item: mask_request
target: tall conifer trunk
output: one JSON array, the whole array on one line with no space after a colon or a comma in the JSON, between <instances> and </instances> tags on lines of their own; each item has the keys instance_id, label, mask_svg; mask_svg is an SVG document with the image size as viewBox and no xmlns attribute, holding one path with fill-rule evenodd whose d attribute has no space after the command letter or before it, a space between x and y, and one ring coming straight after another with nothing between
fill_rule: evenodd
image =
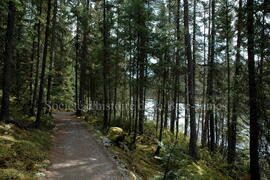
<instances>
[{"instance_id":1,"label":"tall conifer trunk","mask_svg":"<svg viewBox=\"0 0 270 180\"><path fill-rule=\"evenodd\" d=\"M104 100L103 99L104 107L103 124L103 128L106 129L107 129L109 118L109 110L107 106L108 106L109 102L108 82L108 61L107 57L108 55L108 48L107 31L107 21L106 4L106 0L103 0L103 82L104 80L103 84Z\"/></svg>"},{"instance_id":2,"label":"tall conifer trunk","mask_svg":"<svg viewBox=\"0 0 270 180\"><path fill-rule=\"evenodd\" d=\"M207 125L206 126L210 125L210 135L209 142L208 140L210 150L213 151L215 150L215 133L214 114L214 97L213 84L214 68L215 48L215 4L215 0L212 0L212 12L211 16L212 22L211 34L209 52L208 72L207 93L207 109L206 118L205 120Z\"/></svg>"},{"instance_id":3,"label":"tall conifer trunk","mask_svg":"<svg viewBox=\"0 0 270 180\"><path fill-rule=\"evenodd\" d=\"M49 70L48 78L47 91L47 103L50 103L51 101L52 85L52 74L53 66L53 62L55 58L55 33L57 13L57 1L59 0L54 0L54 5L53 16L52 23L51 34L52 32L51 41L50 53Z\"/></svg>"},{"instance_id":4,"label":"tall conifer trunk","mask_svg":"<svg viewBox=\"0 0 270 180\"><path fill-rule=\"evenodd\" d=\"M39 128L41 125L41 119L43 108L43 102L44 84L45 75L46 65L47 56L48 46L48 42L50 34L50 25L51 7L51 0L48 0L47 18L46 23L45 37L44 44L43 54L41 74L40 80L39 95L37 103L38 108L37 111L36 119L35 123L35 127Z\"/></svg>"},{"instance_id":5,"label":"tall conifer trunk","mask_svg":"<svg viewBox=\"0 0 270 180\"><path fill-rule=\"evenodd\" d=\"M37 53L36 51L37 56L36 59L37 57L35 68L35 74L34 89L32 99L32 105L30 111L30 113L33 117L35 113L36 104L36 100L38 88L39 76L40 56L40 49L41 42L40 44L41 38L41 20L40 20L42 13L42 1L40 1L38 9L39 12L37 26Z\"/></svg>"},{"instance_id":6,"label":"tall conifer trunk","mask_svg":"<svg viewBox=\"0 0 270 180\"><path fill-rule=\"evenodd\" d=\"M9 101L10 96L11 78L11 64L13 59L14 49L14 29L16 17L16 10L15 3L11 0L8 3L8 10L9 10L8 14L7 27L5 45L5 52L4 57L5 55L3 74L3 93L1 105L1 115L0 120L4 121L5 122L9 121L10 117L9 112L9 107L10 99Z\"/></svg>"},{"instance_id":7,"label":"tall conifer trunk","mask_svg":"<svg viewBox=\"0 0 270 180\"><path fill-rule=\"evenodd\" d=\"M193 58L192 57L191 47L189 29L189 9L188 0L184 0L184 17L185 37L185 51L186 57L188 61L188 79L189 99L190 119L190 135L189 150L189 154L194 158L196 158L197 154L196 141L197 143L196 126L195 107L195 63Z\"/></svg>"},{"instance_id":8,"label":"tall conifer trunk","mask_svg":"<svg viewBox=\"0 0 270 180\"><path fill-rule=\"evenodd\" d=\"M247 3L247 22L248 44L248 63L249 85L249 95L250 117L250 167L251 179L254 180L260 180L259 165L259 133L258 114L257 103L256 74L254 56L254 4L254 0L248 0Z\"/></svg>"},{"instance_id":9,"label":"tall conifer trunk","mask_svg":"<svg viewBox=\"0 0 270 180\"><path fill-rule=\"evenodd\" d=\"M174 83L173 106L171 114L170 132L174 133L175 126L176 114L177 103L179 92L178 93L179 87L179 80L180 72L179 74L180 58L180 49L179 45L180 41L180 0L177 0L177 5L176 20L176 37L177 41L176 54L176 60L175 64L176 66L174 69Z\"/></svg>"},{"instance_id":10,"label":"tall conifer trunk","mask_svg":"<svg viewBox=\"0 0 270 180\"><path fill-rule=\"evenodd\" d=\"M232 163L235 161L236 145L236 133L237 129L236 129L238 114L239 90L238 84L240 73L240 58L241 56L240 51L242 40L242 34L241 36L242 28L242 17L243 19L242 12L242 0L239 0L238 18L237 29L237 45L235 65L235 72L233 86L232 115L231 121L229 125L228 134L228 155L227 157L228 163Z\"/></svg>"}]
</instances>

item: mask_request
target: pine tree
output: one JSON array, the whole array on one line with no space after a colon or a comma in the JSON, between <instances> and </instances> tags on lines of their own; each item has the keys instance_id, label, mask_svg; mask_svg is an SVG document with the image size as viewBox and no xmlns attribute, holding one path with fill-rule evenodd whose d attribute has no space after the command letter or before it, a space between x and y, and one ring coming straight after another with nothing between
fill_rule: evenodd
<instances>
[{"instance_id":1,"label":"pine tree","mask_svg":"<svg viewBox=\"0 0 270 180\"><path fill-rule=\"evenodd\" d=\"M233 86L234 87L233 94L232 112L232 116L231 121L229 124L228 135L228 163L232 163L235 161L236 147L236 134L237 130L236 128L239 111L237 106L239 94L239 90L238 83L240 76L240 60L241 54L240 56L240 51L242 40L242 34L241 36L242 30L242 17L243 19L242 10L242 0L239 1L238 13L237 32L237 50L235 64L235 72Z\"/></svg>"},{"instance_id":2,"label":"pine tree","mask_svg":"<svg viewBox=\"0 0 270 180\"><path fill-rule=\"evenodd\" d=\"M196 158L197 154L196 141L197 141L196 128L195 106L195 63L193 58L192 57L189 29L189 8L188 1L184 0L184 16L185 36L185 51L186 57L188 61L188 80L189 98L190 118L190 136L189 149L189 153L192 157Z\"/></svg>"},{"instance_id":3,"label":"pine tree","mask_svg":"<svg viewBox=\"0 0 270 180\"><path fill-rule=\"evenodd\" d=\"M252 179L260 180L259 163L259 130L258 117L257 100L256 77L255 63L254 58L254 1L252 0L248 0L247 3L247 19L248 51L248 63L249 85L249 96L250 118L250 165L251 179L254 180Z\"/></svg>"},{"instance_id":4,"label":"pine tree","mask_svg":"<svg viewBox=\"0 0 270 180\"><path fill-rule=\"evenodd\" d=\"M52 84L52 76L53 66L53 62L55 58L55 42L56 34L55 30L56 28L57 10L58 6L57 4L57 0L54 0L54 6L52 22L51 33L52 34L51 37L50 52L49 69L47 89L47 103L51 103Z\"/></svg>"},{"instance_id":5,"label":"pine tree","mask_svg":"<svg viewBox=\"0 0 270 180\"><path fill-rule=\"evenodd\" d=\"M37 103L38 109L37 107L37 112L35 124L35 127L39 128L41 125L41 118L43 107L43 101L44 85L45 73L47 57L48 46L50 33L50 29L51 13L51 0L48 0L47 18L46 23L45 37L44 44L43 55L41 71L40 82L39 91L39 95Z\"/></svg>"},{"instance_id":6,"label":"pine tree","mask_svg":"<svg viewBox=\"0 0 270 180\"><path fill-rule=\"evenodd\" d=\"M5 51L5 57L3 75L3 93L1 105L1 115L0 120L5 121L7 121L6 122L10 120L9 108L11 80L11 64L13 59L14 47L14 31L16 16L16 10L15 3L11 0L8 3L8 11L9 9L7 24L6 36Z\"/></svg>"}]
</instances>

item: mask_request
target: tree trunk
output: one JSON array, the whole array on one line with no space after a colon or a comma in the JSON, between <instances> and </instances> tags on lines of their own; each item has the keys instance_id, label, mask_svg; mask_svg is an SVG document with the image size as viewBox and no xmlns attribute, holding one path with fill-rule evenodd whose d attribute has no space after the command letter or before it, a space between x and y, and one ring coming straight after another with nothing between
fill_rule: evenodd
<instances>
[{"instance_id":1,"label":"tree trunk","mask_svg":"<svg viewBox=\"0 0 270 180\"><path fill-rule=\"evenodd\" d=\"M159 110L160 102L160 90L159 88L157 92L158 96L156 110L156 136L158 136L158 131L160 116L160 108Z\"/></svg>"},{"instance_id":2,"label":"tree trunk","mask_svg":"<svg viewBox=\"0 0 270 180\"><path fill-rule=\"evenodd\" d=\"M179 74L180 58L180 49L179 45L180 39L180 0L177 0L177 6L176 21L176 37L177 41L176 54L176 61L175 65L176 65L174 73L174 88L173 101L173 105L171 115L170 131L173 133L174 133L175 125L176 115L177 101L179 93L178 94L179 84L179 80L180 72Z\"/></svg>"},{"instance_id":3,"label":"tree trunk","mask_svg":"<svg viewBox=\"0 0 270 180\"><path fill-rule=\"evenodd\" d=\"M185 81L185 99L184 97L185 101L184 99L185 103L185 108L184 106L185 110L185 120L184 135L187 136L188 134L188 130L189 124L187 123L189 123L188 119L189 121L188 112L188 90L189 92L188 87L188 73L186 70L184 77L185 75L184 79L185 77L184 83ZM185 60L185 64L187 67L187 60Z\"/></svg>"},{"instance_id":4,"label":"tree trunk","mask_svg":"<svg viewBox=\"0 0 270 180\"><path fill-rule=\"evenodd\" d=\"M35 70L35 81L33 94L32 101L32 106L30 112L30 113L33 117L35 113L36 101L37 93L39 78L39 74L40 58L40 49L41 33L41 23L40 19L42 14L42 1L40 1L39 8L39 13L37 27L37 60Z\"/></svg>"},{"instance_id":5,"label":"tree trunk","mask_svg":"<svg viewBox=\"0 0 270 180\"><path fill-rule=\"evenodd\" d=\"M30 73L29 82L29 107L32 107L32 103L33 89L33 74L34 66L35 50L35 34L33 37L31 55ZM32 29L35 30L35 27ZM30 111L29 113L31 113Z\"/></svg>"},{"instance_id":6,"label":"tree trunk","mask_svg":"<svg viewBox=\"0 0 270 180\"><path fill-rule=\"evenodd\" d=\"M211 48L211 0L209 2L209 7L208 12L209 10L208 25L208 58L207 67L208 72L207 79L206 98L205 110L206 112L204 118L204 128L202 136L202 146L205 147L208 143L209 145L209 113L208 108L209 110L209 103L208 105L209 99L209 91L210 85L209 87L210 77L210 73L211 67L208 66L210 66Z\"/></svg>"},{"instance_id":7,"label":"tree trunk","mask_svg":"<svg viewBox=\"0 0 270 180\"><path fill-rule=\"evenodd\" d=\"M215 151L215 134L214 119L213 110L214 102L213 83L213 75L214 67L215 49L215 0L212 0L212 16L211 14L212 20L211 39L210 47L209 60L208 80L207 91L207 99L208 97L207 108L206 121L208 121L210 125L210 143L209 141L210 149L211 151Z\"/></svg>"},{"instance_id":8,"label":"tree trunk","mask_svg":"<svg viewBox=\"0 0 270 180\"><path fill-rule=\"evenodd\" d=\"M16 78L16 84L15 88L16 96L15 94L16 100L16 105L19 106L20 106L21 100L21 95L20 91L22 83L21 85L21 80L22 82L21 73L21 62L20 55L21 55L19 51L17 51L14 59L16 62L15 68ZM21 17L19 17L15 20L18 22L16 27L17 31L16 35L17 39L14 41L20 42L21 40L22 32L22 28Z\"/></svg>"},{"instance_id":9,"label":"tree trunk","mask_svg":"<svg viewBox=\"0 0 270 180\"><path fill-rule=\"evenodd\" d=\"M103 82L104 100L103 99L104 107L104 111L103 124L103 128L107 130L109 118L109 109L107 108L109 101L108 84L108 79L107 74L109 73L108 70L108 58L107 60L108 52L108 43L107 36L108 32L107 27L107 23L106 6L106 0L103 0L103 78L104 82Z\"/></svg>"},{"instance_id":10,"label":"tree trunk","mask_svg":"<svg viewBox=\"0 0 270 180\"><path fill-rule=\"evenodd\" d=\"M46 23L45 37L44 46L43 54L42 65L40 81L39 94L38 102L37 103L38 107L37 112L35 124L35 127L38 128L41 126L41 118L43 107L43 100L44 86L44 82L46 66L47 53L48 47L48 43L50 32L50 25L51 7L51 0L48 0L47 18Z\"/></svg>"},{"instance_id":11,"label":"tree trunk","mask_svg":"<svg viewBox=\"0 0 270 180\"><path fill-rule=\"evenodd\" d=\"M177 112L176 117L176 140L178 138L179 132L179 123L180 109L180 99L179 101L180 98L178 93L177 104L177 110L176 114ZM178 91L179 93L179 90Z\"/></svg>"},{"instance_id":12,"label":"tree trunk","mask_svg":"<svg viewBox=\"0 0 270 180\"><path fill-rule=\"evenodd\" d=\"M193 0L193 33L192 44L193 48L192 55L193 61L196 62L196 12L197 0Z\"/></svg>"},{"instance_id":13,"label":"tree trunk","mask_svg":"<svg viewBox=\"0 0 270 180\"><path fill-rule=\"evenodd\" d=\"M134 60L134 66L136 63L136 84L134 89L136 88L134 96L135 102L134 100L135 105L134 120L134 133L133 140L133 144L136 148L136 142L138 127L138 114L139 106L138 108L139 104L139 61L135 59Z\"/></svg>"},{"instance_id":14,"label":"tree trunk","mask_svg":"<svg viewBox=\"0 0 270 180\"><path fill-rule=\"evenodd\" d=\"M201 142L203 146L205 143L205 139L203 139L203 137L205 133L204 130L205 132L205 126L204 128L205 122L204 124L205 116L205 87L206 81L205 83L206 79L206 22L204 22L204 38L203 43L204 41L203 46L203 61L204 59L203 68L203 88L202 97L203 95L202 102L202 113L201 120L202 118L201 123ZM204 10L204 21L206 21L206 11ZM204 6L204 9L206 8L205 4Z\"/></svg>"},{"instance_id":15,"label":"tree trunk","mask_svg":"<svg viewBox=\"0 0 270 180\"><path fill-rule=\"evenodd\" d=\"M75 51L75 56L76 54L75 61L75 101L76 115L80 115L79 107L80 105L79 106L78 91L79 91L78 88L78 72L79 64L78 66L79 60L79 18L77 14L76 30L76 34Z\"/></svg>"},{"instance_id":16,"label":"tree trunk","mask_svg":"<svg viewBox=\"0 0 270 180\"><path fill-rule=\"evenodd\" d=\"M226 31L225 29L226 37L226 52L227 70L227 125L228 129L227 136L229 142L229 135L231 120L231 106L230 108L231 100L231 88L230 65L230 50L229 45L230 47L229 36L229 30L230 26L229 17L229 9L228 0L226 0Z\"/></svg>"},{"instance_id":17,"label":"tree trunk","mask_svg":"<svg viewBox=\"0 0 270 180\"><path fill-rule=\"evenodd\" d=\"M51 103L51 99L52 85L52 75L53 61L55 57L55 33L57 13L57 1L59 0L54 0L54 7L52 23L51 34L52 32L51 41L50 53L49 70L48 78L47 93L47 103Z\"/></svg>"},{"instance_id":18,"label":"tree trunk","mask_svg":"<svg viewBox=\"0 0 270 180\"><path fill-rule=\"evenodd\" d=\"M145 18L144 16L143 18L143 13L141 13L140 15L139 13L138 24L142 27L140 28L144 28L144 30L139 29L138 36L138 42L139 40L138 47L138 51L139 73L139 134L143 134L144 128L144 114L145 110L144 103L144 92L145 86L144 88L145 75L145 71L146 49L146 35L144 31L146 29ZM144 10L143 8L142 11Z\"/></svg>"},{"instance_id":19,"label":"tree trunk","mask_svg":"<svg viewBox=\"0 0 270 180\"><path fill-rule=\"evenodd\" d=\"M166 92L165 95L165 102L164 117L164 128L166 128L167 130L168 124L168 102L169 104L168 100L169 102L169 97L167 96L169 96ZM166 79L169 79L167 76ZM166 75L168 75L167 72Z\"/></svg>"},{"instance_id":20,"label":"tree trunk","mask_svg":"<svg viewBox=\"0 0 270 180\"><path fill-rule=\"evenodd\" d=\"M249 85L249 94L250 116L250 167L251 179L258 180L260 179L259 166L259 131L258 116L257 111L258 113L257 104L257 99L256 78L255 64L254 57L254 4L254 0L248 0L247 3L247 8L248 12L247 17L247 22L248 44L248 63Z\"/></svg>"},{"instance_id":21,"label":"tree trunk","mask_svg":"<svg viewBox=\"0 0 270 180\"><path fill-rule=\"evenodd\" d=\"M8 11L9 9L8 15L7 26L5 48L5 56L3 74L3 93L1 107L1 115L0 120L5 121L3 122L9 121L10 118L9 113L9 104L11 80L11 64L13 60L14 46L14 29L16 17L16 10L15 3L11 0L8 3Z\"/></svg>"},{"instance_id":22,"label":"tree trunk","mask_svg":"<svg viewBox=\"0 0 270 180\"><path fill-rule=\"evenodd\" d=\"M239 68L240 70L240 57L241 59L240 51L242 40L241 31L242 33L242 0L239 0L238 18L237 29L237 48L235 64L235 72L233 86L233 97L232 110L232 114L231 123L229 124L228 135L228 152L227 159L228 163L232 163L235 161L236 145L236 129L238 114L239 89L238 81L239 79L240 73Z\"/></svg>"},{"instance_id":23,"label":"tree trunk","mask_svg":"<svg viewBox=\"0 0 270 180\"><path fill-rule=\"evenodd\" d=\"M166 71L164 67L163 69L163 75L162 90L162 97L161 104L162 108L161 106L160 119L160 125L159 138L158 138L160 143L161 143L163 134L164 117L165 103L165 89L166 75ZM160 153L161 146L159 144L155 153L157 155L161 154Z\"/></svg>"},{"instance_id":24,"label":"tree trunk","mask_svg":"<svg viewBox=\"0 0 270 180\"><path fill-rule=\"evenodd\" d=\"M131 109L132 105L132 104L134 100L135 99L131 97L133 96L134 98L134 87L132 81L133 81L134 73L134 69L132 61L132 51L131 46L132 48L132 42L130 37L129 42L129 47L130 45L129 54L129 61L130 67L129 84L129 135L131 134L132 128L132 121L134 118L134 107L132 108ZM129 33L131 36L130 20L129 21Z\"/></svg>"},{"instance_id":25,"label":"tree trunk","mask_svg":"<svg viewBox=\"0 0 270 180\"><path fill-rule=\"evenodd\" d=\"M186 57L188 61L188 79L189 99L190 119L190 135L189 150L189 154L194 158L196 158L197 154L196 141L197 143L196 126L195 107L195 63L193 58L192 57L189 29L189 9L188 0L184 0L184 17L185 37L185 51Z\"/></svg>"}]
</instances>

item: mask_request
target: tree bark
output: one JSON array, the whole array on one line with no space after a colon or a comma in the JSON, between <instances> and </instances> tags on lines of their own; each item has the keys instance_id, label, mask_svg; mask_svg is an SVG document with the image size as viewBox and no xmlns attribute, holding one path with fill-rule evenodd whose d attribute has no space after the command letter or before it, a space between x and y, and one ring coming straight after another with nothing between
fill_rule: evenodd
<instances>
[{"instance_id":1,"label":"tree bark","mask_svg":"<svg viewBox=\"0 0 270 180\"><path fill-rule=\"evenodd\" d=\"M237 27L237 48L235 64L235 72L233 86L232 114L231 123L229 124L228 135L228 152L227 159L228 163L232 163L235 161L236 145L236 133L237 129L236 129L238 114L239 90L238 84L239 82L240 70L239 72L240 66L240 57L241 59L240 51L242 40L242 34L241 36L242 30L242 17L243 19L242 10L242 0L239 0L238 18Z\"/></svg>"},{"instance_id":2,"label":"tree bark","mask_svg":"<svg viewBox=\"0 0 270 180\"><path fill-rule=\"evenodd\" d=\"M248 44L248 63L249 85L249 95L250 117L250 167L251 179L254 180L252 179L260 180L259 165L259 133L258 114L257 103L256 74L254 56L254 44L255 46L254 39L254 0L248 0L247 3L247 22Z\"/></svg>"},{"instance_id":3,"label":"tree bark","mask_svg":"<svg viewBox=\"0 0 270 180\"><path fill-rule=\"evenodd\" d=\"M210 79L210 71L212 67L210 66L211 50L211 0L209 2L208 9L209 13L208 22L208 57L207 68L208 72L207 79L206 98L205 110L206 112L204 118L204 128L202 136L202 146L205 147L208 143L209 145L209 113L208 108L209 110L209 103L208 105L209 99L209 93L210 85L209 87Z\"/></svg>"},{"instance_id":4,"label":"tree bark","mask_svg":"<svg viewBox=\"0 0 270 180\"><path fill-rule=\"evenodd\" d=\"M103 78L104 82L103 83L104 99L103 101L104 105L104 109L103 114L104 112L103 123L103 128L107 130L109 118L109 110L107 107L109 103L108 83L108 79L107 74L109 73L108 70L108 58L107 60L108 52L108 43L107 36L108 32L107 27L107 22L106 5L106 0L103 0Z\"/></svg>"},{"instance_id":5,"label":"tree bark","mask_svg":"<svg viewBox=\"0 0 270 180\"><path fill-rule=\"evenodd\" d=\"M144 92L145 86L144 88L145 74L145 69L146 51L146 32L144 32L146 28L145 19L145 18L143 15L143 13L140 13L138 19L138 25L140 25L140 29L139 28L138 33L138 52L139 74L139 134L143 134L144 128L144 114L145 110L144 97ZM144 7L144 1L142 1L143 5L142 7ZM142 8L141 11L144 11L144 8ZM145 28L143 29L141 29L141 28Z\"/></svg>"},{"instance_id":6,"label":"tree bark","mask_svg":"<svg viewBox=\"0 0 270 180\"><path fill-rule=\"evenodd\" d=\"M174 76L174 88L173 101L173 105L171 115L170 131L173 133L174 133L175 125L176 115L177 101L179 93L178 91L179 89L179 80L180 72L179 74L180 58L180 49L179 45L180 41L180 0L177 0L177 5L176 20L176 37L177 41L176 54L176 58Z\"/></svg>"},{"instance_id":7,"label":"tree bark","mask_svg":"<svg viewBox=\"0 0 270 180\"><path fill-rule=\"evenodd\" d=\"M203 93L202 104L202 113L201 120L202 118L201 123L201 143L203 147L205 144L205 139L203 138L205 135L205 106L206 108L205 103L205 94L206 78L206 10L204 10L204 21L205 21L204 24L204 38L203 43L204 41L203 46L203 59L204 61L203 66L204 64L203 69L203 90L202 95ZM204 5L204 9L206 8L205 3Z\"/></svg>"},{"instance_id":8,"label":"tree bark","mask_svg":"<svg viewBox=\"0 0 270 180\"><path fill-rule=\"evenodd\" d=\"M192 57L189 29L189 9L188 0L184 0L184 17L185 37L185 51L186 57L188 61L188 81L189 95L189 99L190 119L190 135L189 150L189 154L194 158L196 158L197 154L196 141L197 143L196 126L195 107L195 63L193 58Z\"/></svg>"},{"instance_id":9,"label":"tree bark","mask_svg":"<svg viewBox=\"0 0 270 180\"><path fill-rule=\"evenodd\" d=\"M86 68L87 50L88 44L87 40L88 32L88 16L84 16L83 18L85 18L82 22L83 29L82 40L82 49L80 63L80 80L79 85L80 83L79 94L79 105L77 111L78 115L82 115L83 110L85 103L85 98L86 80ZM87 14L89 9L89 0L86 0L84 6L85 6L84 9L85 13L83 14Z\"/></svg>"},{"instance_id":10,"label":"tree bark","mask_svg":"<svg viewBox=\"0 0 270 180\"><path fill-rule=\"evenodd\" d=\"M184 83L185 81L185 92L184 90L185 94L184 100L185 102L185 122L184 131L184 135L187 136L188 134L189 121L188 112L189 112L188 109L188 100L189 102L188 95L189 90L188 87L188 73L186 70L184 77L185 75L184 79L185 77ZM187 60L185 60L185 64L187 67Z\"/></svg>"},{"instance_id":11,"label":"tree bark","mask_svg":"<svg viewBox=\"0 0 270 180\"><path fill-rule=\"evenodd\" d=\"M55 40L56 34L55 30L56 26L57 10L57 1L59 0L54 0L54 8L53 13L51 33L52 33L51 40L50 54L49 69L48 79L47 92L47 103L50 103L51 101L52 84L52 75L53 63L55 56Z\"/></svg>"},{"instance_id":12,"label":"tree bark","mask_svg":"<svg viewBox=\"0 0 270 180\"><path fill-rule=\"evenodd\" d=\"M11 64L13 60L14 48L14 29L16 17L16 10L15 3L11 0L8 3L8 10L9 10L8 14L7 27L5 45L5 52L4 56L5 58L4 62L3 77L3 93L1 107L1 115L0 120L4 121L5 122L10 120L9 108L9 104L11 80Z\"/></svg>"},{"instance_id":13,"label":"tree bark","mask_svg":"<svg viewBox=\"0 0 270 180\"><path fill-rule=\"evenodd\" d=\"M45 37L44 46L43 54L42 65L40 81L39 93L39 97L37 103L38 107L37 112L35 124L35 127L38 128L41 126L41 118L43 107L43 102L44 84L45 75L46 65L47 54L48 46L48 42L50 34L50 27L51 5L51 0L48 0L47 18L46 23Z\"/></svg>"},{"instance_id":14,"label":"tree bark","mask_svg":"<svg viewBox=\"0 0 270 180\"><path fill-rule=\"evenodd\" d=\"M193 33L192 44L193 48L192 55L193 61L196 62L196 47L197 49L196 44L196 12L197 0L193 0Z\"/></svg>"},{"instance_id":15,"label":"tree bark","mask_svg":"<svg viewBox=\"0 0 270 180\"><path fill-rule=\"evenodd\" d=\"M214 109L214 102L213 83L213 73L214 67L215 49L215 6L215 0L212 0L212 16L211 14L212 20L211 39L210 47L209 60L208 80L207 85L207 108L206 121L209 122L210 126L210 140L209 144L210 148L211 151L215 151L215 133L213 107Z\"/></svg>"},{"instance_id":16,"label":"tree bark","mask_svg":"<svg viewBox=\"0 0 270 180\"><path fill-rule=\"evenodd\" d=\"M79 18L78 16L80 15L77 15L76 30L76 34L75 51L75 56L76 54L75 61L75 99L76 111L76 115L80 115L79 106L78 91L79 93L78 84L78 78L79 62Z\"/></svg>"},{"instance_id":17,"label":"tree bark","mask_svg":"<svg viewBox=\"0 0 270 180\"><path fill-rule=\"evenodd\" d=\"M41 23L40 19L42 14L42 1L40 1L39 8L39 16L37 26L37 60L35 68L35 77L34 88L32 100L32 106L30 110L30 113L33 117L35 113L36 101L37 93L39 78L39 74L40 58L40 49L41 33Z\"/></svg>"},{"instance_id":18,"label":"tree bark","mask_svg":"<svg viewBox=\"0 0 270 180\"><path fill-rule=\"evenodd\" d=\"M35 50L35 36L34 34L32 42L31 59L30 70L29 85L29 106L32 107L32 103L33 89L33 74L34 66ZM30 111L29 113L31 113ZM35 31L35 28L34 29Z\"/></svg>"}]
</instances>

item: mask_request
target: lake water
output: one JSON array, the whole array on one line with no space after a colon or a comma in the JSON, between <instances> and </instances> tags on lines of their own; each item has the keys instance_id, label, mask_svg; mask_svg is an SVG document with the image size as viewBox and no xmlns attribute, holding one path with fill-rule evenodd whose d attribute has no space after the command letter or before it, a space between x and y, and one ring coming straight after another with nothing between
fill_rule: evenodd
<instances>
[{"instance_id":1,"label":"lake water","mask_svg":"<svg viewBox=\"0 0 270 180\"><path fill-rule=\"evenodd\" d=\"M147 120L154 121L152 120L156 121L156 117L155 116L157 108L157 104L155 100L153 99L147 99L145 105L145 115L147 119ZM179 113L179 119L178 119L180 131L184 131L185 119L185 104L181 103L177 104L177 105ZM196 112L198 112L201 107L201 105L200 104L196 104ZM199 117L196 113L196 120L197 122ZM170 116L168 116L168 120L170 120ZM170 111L170 105L169 107L169 113ZM189 118L189 113L188 116ZM161 106L160 104L159 106Z\"/></svg>"},{"instance_id":2,"label":"lake water","mask_svg":"<svg viewBox=\"0 0 270 180\"><path fill-rule=\"evenodd\" d=\"M145 109L145 115L147 119L148 120L152 121L156 121L155 113L156 115L157 104L155 100L153 99L148 99L146 100ZM240 149L245 150L243 149L248 149L249 143L249 126L247 125L242 124L241 126L244 127L241 131L242 137L242 142L241 142L237 144L237 148ZM179 110L179 121L178 119L179 125L179 131L180 131L184 132L185 122L185 104L181 103L180 102L177 106ZM200 104L196 104L196 116L197 128L198 128L199 117L199 113L200 113L202 109L202 105ZM201 133L201 123L200 124L199 125L200 126L198 132L199 133L198 137L200 137ZM226 128L226 117L224 117L224 128ZM168 121L170 121L170 114L168 117ZM201 138L197 139L200 140L200 139ZM189 118L189 113L188 116ZM220 140L221 142L221 137ZM201 119L200 120L200 121L201 122Z\"/></svg>"}]
</instances>

